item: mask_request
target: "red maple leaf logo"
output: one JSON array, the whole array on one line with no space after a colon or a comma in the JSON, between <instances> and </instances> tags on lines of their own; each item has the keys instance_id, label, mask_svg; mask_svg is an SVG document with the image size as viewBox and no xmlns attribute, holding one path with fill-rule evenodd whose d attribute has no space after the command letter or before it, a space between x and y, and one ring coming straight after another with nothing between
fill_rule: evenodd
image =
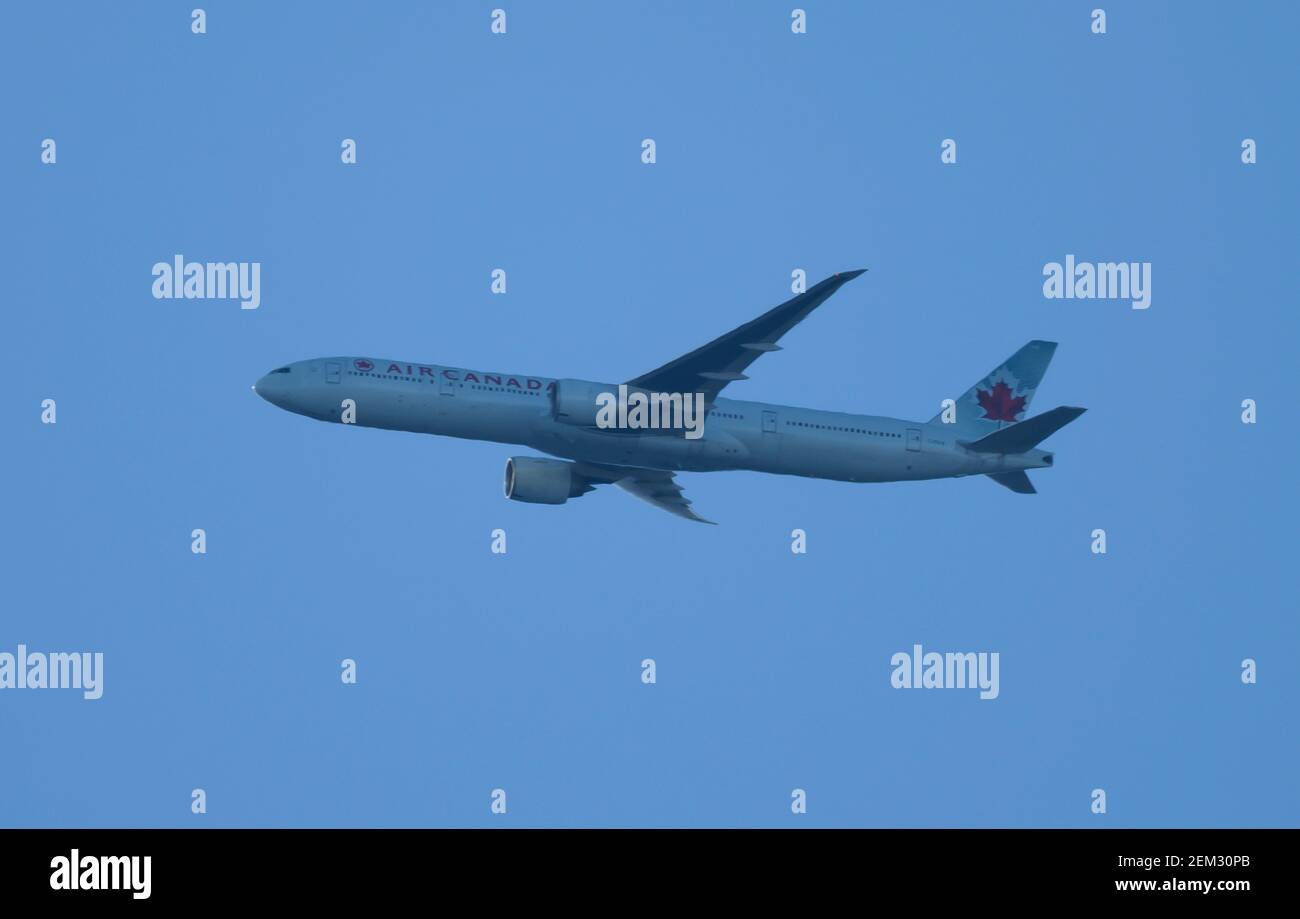
<instances>
[{"instance_id":1,"label":"red maple leaf logo","mask_svg":"<svg viewBox=\"0 0 1300 919\"><path fill-rule=\"evenodd\" d=\"M1013 396L1012 390L1000 379L993 387L991 392L977 388L977 399L980 405L985 411L984 419L1015 422L1017 415L1024 410L1025 396Z\"/></svg>"}]
</instances>

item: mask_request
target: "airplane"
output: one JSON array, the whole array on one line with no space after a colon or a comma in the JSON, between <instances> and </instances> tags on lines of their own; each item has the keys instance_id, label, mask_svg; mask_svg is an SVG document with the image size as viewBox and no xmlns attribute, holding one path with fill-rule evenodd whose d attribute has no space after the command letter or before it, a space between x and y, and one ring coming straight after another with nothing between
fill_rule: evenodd
<instances>
[{"instance_id":1,"label":"airplane","mask_svg":"<svg viewBox=\"0 0 1300 919\"><path fill-rule=\"evenodd\" d=\"M677 472L747 470L850 482L888 482L983 475L1018 494L1036 493L1026 470L1053 466L1053 455L1037 445L1086 411L1065 405L1030 418L1024 417L1057 347L1055 342L1031 340L927 423L720 398L727 384L748 379L743 371L764 354L781 350L777 341L864 269L840 272L701 347L620 385L573 379L475 371L464 368L363 357L327 357L301 361L271 370L253 385L254 392L277 407L317 420L526 446L548 456L512 456L505 462L505 497L520 502L559 505L608 483L677 516L704 523L676 480ZM693 439L688 416L672 427L649 428L632 426L633 412L618 427L600 423L615 391L671 408L671 394L680 394L680 407L702 406Z\"/></svg>"}]
</instances>

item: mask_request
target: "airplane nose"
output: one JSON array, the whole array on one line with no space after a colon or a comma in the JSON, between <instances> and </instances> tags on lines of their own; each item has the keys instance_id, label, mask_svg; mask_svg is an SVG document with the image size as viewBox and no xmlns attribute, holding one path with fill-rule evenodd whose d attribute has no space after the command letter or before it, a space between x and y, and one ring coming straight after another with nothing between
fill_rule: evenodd
<instances>
[{"instance_id":1,"label":"airplane nose","mask_svg":"<svg viewBox=\"0 0 1300 919\"><path fill-rule=\"evenodd\" d=\"M260 378L252 387L254 392L267 401L278 407L284 407L288 393L288 386L284 374L268 373Z\"/></svg>"}]
</instances>

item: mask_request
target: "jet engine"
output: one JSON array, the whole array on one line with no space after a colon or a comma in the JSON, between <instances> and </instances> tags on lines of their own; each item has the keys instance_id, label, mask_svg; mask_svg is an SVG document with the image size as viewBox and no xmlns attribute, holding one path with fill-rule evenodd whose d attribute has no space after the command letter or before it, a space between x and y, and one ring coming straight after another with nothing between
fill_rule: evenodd
<instances>
[{"instance_id":1,"label":"jet engine","mask_svg":"<svg viewBox=\"0 0 1300 919\"><path fill-rule=\"evenodd\" d=\"M511 457L506 461L504 484L505 495L508 499L530 503L558 505L566 502L569 498L579 496L594 489L581 476L576 475L574 463L554 459L531 457Z\"/></svg>"},{"instance_id":2,"label":"jet engine","mask_svg":"<svg viewBox=\"0 0 1300 919\"><path fill-rule=\"evenodd\" d=\"M573 379L563 379L556 382L553 395L553 415L555 420L563 423L585 427L595 427L597 414L600 408L596 400L599 393L608 393L617 396L618 386Z\"/></svg>"}]
</instances>

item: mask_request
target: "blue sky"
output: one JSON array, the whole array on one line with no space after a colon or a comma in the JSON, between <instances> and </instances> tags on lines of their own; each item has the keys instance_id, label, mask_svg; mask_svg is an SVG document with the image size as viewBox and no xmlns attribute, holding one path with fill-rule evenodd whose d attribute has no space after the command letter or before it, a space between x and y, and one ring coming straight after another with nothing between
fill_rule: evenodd
<instances>
[{"instance_id":1,"label":"blue sky","mask_svg":"<svg viewBox=\"0 0 1300 919\"><path fill-rule=\"evenodd\" d=\"M1108 34L1091 34L1086 3L807 3L808 34L790 33L790 3L207 3L208 34L191 34L188 4L29 4L9 10L0 45L5 97L0 177L8 304L0 315L8 356L0 650L103 651L105 692L0 691L0 826L1244 826L1297 824L1297 578L1294 564L1296 99L1293 40L1300 14L1283 4L1106 3ZM510 447L327 425L275 410L248 389L269 368L320 354L364 354L542 375L621 381L657 366L787 298L793 268L815 279L849 267L868 267L726 395L924 420L1032 337L1061 342L1034 406L1085 405L1090 412L1051 440L1058 467L1034 474L1041 494L1023 498L982 479L861 486L741 473L682 476L698 510L721 526L694 526L606 488L558 509L506 502L499 480ZM152 299L150 266L174 256L262 263L262 304ZM891 689L889 657L919 642L929 651L999 651L1002 695ZM1043 299L1042 266L1065 257L1152 262L1153 304ZM507 8L508 34L489 33L492 6ZM491 789L507 790L508 814L489 814ZM957 165L939 164L942 139L958 141ZM358 164L340 164L342 138L358 141ZM1243 398L1258 400L1259 424L1240 423ZM808 814L790 814L791 789L807 790ZM340 683L341 659L358 661L359 683ZM508 270L508 294L489 293L495 267ZM207 530L208 554L190 553L192 528ZM1108 813L1089 812L1091 789L1107 790ZM208 814L190 813L191 789L207 791ZM1241 684L1245 657L1258 660L1259 684ZM794 527L808 532L808 554L789 552ZM39 423L45 398L57 399L57 425ZM1239 161L1245 137L1258 141L1258 164ZM657 660L658 684L639 682L645 657ZM496 527L508 532L506 556L488 551ZM45 137L57 140L57 164L39 162ZM1107 555L1089 552L1096 527L1107 530ZM657 164L640 163L644 137L657 141Z\"/></svg>"}]
</instances>

